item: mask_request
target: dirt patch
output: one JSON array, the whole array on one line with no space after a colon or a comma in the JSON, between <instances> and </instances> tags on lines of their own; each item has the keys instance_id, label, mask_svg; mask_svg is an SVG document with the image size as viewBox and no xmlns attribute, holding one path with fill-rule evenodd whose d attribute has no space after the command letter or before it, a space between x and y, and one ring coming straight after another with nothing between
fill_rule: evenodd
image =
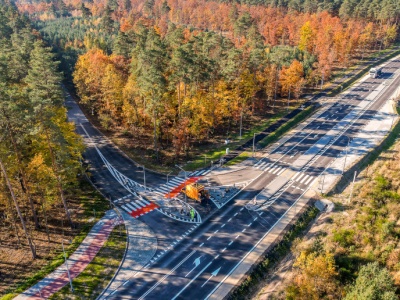
<instances>
[{"instance_id":1,"label":"dirt patch","mask_svg":"<svg viewBox=\"0 0 400 300\"><path fill-rule=\"evenodd\" d=\"M108 203L100 195L93 191L92 187L83 179L77 190L67 196L69 206L75 227L73 230L67 223L62 205L57 205L51 208L48 212L48 229L46 229L44 218L40 220L41 226L39 230L34 229L33 224L29 218L28 207L21 207L22 213L28 220L27 225L35 246L37 254L37 258L33 260L25 237L21 227L16 217L17 226L17 230L15 230L10 219L1 218L0 223L0 295L17 291L20 292L33 284L52 271L57 265L62 263L62 242L64 243L67 253L72 253L86 235L86 233L95 222L104 215L104 211L108 208ZM0 215L4 214L0 209Z\"/></svg>"}]
</instances>

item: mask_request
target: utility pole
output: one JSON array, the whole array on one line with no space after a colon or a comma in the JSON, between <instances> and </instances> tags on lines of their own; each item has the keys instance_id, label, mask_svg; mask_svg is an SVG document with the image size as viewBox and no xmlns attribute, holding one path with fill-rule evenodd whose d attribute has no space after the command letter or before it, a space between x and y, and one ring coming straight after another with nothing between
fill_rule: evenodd
<instances>
[{"instance_id":1,"label":"utility pole","mask_svg":"<svg viewBox=\"0 0 400 300\"><path fill-rule=\"evenodd\" d=\"M351 189L349 200L348 202L350 203L352 198L354 186L355 180L357 175L357 171L355 171L354 174L354 176Z\"/></svg>"},{"instance_id":2,"label":"utility pole","mask_svg":"<svg viewBox=\"0 0 400 300\"><path fill-rule=\"evenodd\" d=\"M64 249L63 240L62 243L62 247L65 263L66 264L67 272L69 280L71 292L74 293L74 288L73 290L72 282L69 269L68 262L66 256L66 254Z\"/></svg>"}]
</instances>

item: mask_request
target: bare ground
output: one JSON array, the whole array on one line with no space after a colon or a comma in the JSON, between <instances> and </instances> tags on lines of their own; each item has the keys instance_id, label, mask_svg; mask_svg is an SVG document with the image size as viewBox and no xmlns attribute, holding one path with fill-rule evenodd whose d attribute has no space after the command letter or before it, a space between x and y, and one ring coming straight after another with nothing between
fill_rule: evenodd
<instances>
[{"instance_id":1,"label":"bare ground","mask_svg":"<svg viewBox=\"0 0 400 300\"><path fill-rule=\"evenodd\" d=\"M94 224L94 217L93 208L97 210L96 219L99 219L103 214L106 202L96 193L94 193L92 187L84 181L81 185L81 191L73 195L69 195L69 206L75 226L74 230L66 222L63 207L59 205L52 207L48 212L48 234L45 226L45 222L42 218L40 222L42 226L38 231L34 229L32 222L27 222L28 228L36 248L37 258L33 260L24 234L16 216L17 227L18 236L17 235L12 225L11 220L2 218L0 222L0 296L14 291L16 287L25 282L40 270L43 275L49 274L49 266L61 260L59 256L62 251L62 240L64 243L66 251L73 252L73 249L77 247L86 234L82 230L85 224ZM21 207L24 217L28 211L27 207ZM4 215L1 207L0 215ZM78 238L74 240L80 233L83 233ZM17 241L19 236L21 244Z\"/></svg>"}]
</instances>

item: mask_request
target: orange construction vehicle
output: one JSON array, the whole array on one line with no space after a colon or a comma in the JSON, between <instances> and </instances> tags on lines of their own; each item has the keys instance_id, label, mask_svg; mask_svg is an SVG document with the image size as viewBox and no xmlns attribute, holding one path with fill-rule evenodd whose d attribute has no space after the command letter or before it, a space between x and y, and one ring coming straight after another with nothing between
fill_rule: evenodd
<instances>
[{"instance_id":1,"label":"orange construction vehicle","mask_svg":"<svg viewBox=\"0 0 400 300\"><path fill-rule=\"evenodd\" d=\"M190 198L195 200L200 201L204 198L209 198L209 194L208 192L203 185L196 183L192 183L194 184L189 184L185 186L182 190L182 192L188 196Z\"/></svg>"}]
</instances>

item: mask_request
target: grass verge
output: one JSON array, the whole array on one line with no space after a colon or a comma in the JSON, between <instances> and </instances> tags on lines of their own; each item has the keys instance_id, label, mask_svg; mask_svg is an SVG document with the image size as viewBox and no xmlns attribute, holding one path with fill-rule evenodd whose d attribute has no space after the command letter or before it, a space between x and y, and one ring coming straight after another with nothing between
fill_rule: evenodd
<instances>
[{"instance_id":1,"label":"grass verge","mask_svg":"<svg viewBox=\"0 0 400 300\"><path fill-rule=\"evenodd\" d=\"M114 228L106 242L91 263L87 266L83 272L72 281L74 293L71 293L69 285L64 286L61 290L54 294L50 299L71 299L75 298L82 299L96 299L107 285L114 275L118 268L125 251L126 243L126 233L124 225L119 225Z\"/></svg>"},{"instance_id":2,"label":"grass verge","mask_svg":"<svg viewBox=\"0 0 400 300\"><path fill-rule=\"evenodd\" d=\"M313 206L309 206L305 211L290 229L285 234L280 242L276 244L252 270L251 272L242 282L230 295L228 299L244 299L249 297L253 291L254 288L259 284L261 280L265 279L268 275L273 266L289 253L293 241L304 233L305 230L318 214L319 210Z\"/></svg>"},{"instance_id":3,"label":"grass verge","mask_svg":"<svg viewBox=\"0 0 400 300\"><path fill-rule=\"evenodd\" d=\"M252 153L247 151L245 151L241 153L233 159L229 161L225 164L225 166L229 166L237 164L247 159L252 156Z\"/></svg>"},{"instance_id":4,"label":"grass verge","mask_svg":"<svg viewBox=\"0 0 400 300\"><path fill-rule=\"evenodd\" d=\"M281 126L274 132L270 134L258 143L263 148L276 141L284 134L304 120L310 116L316 110L315 106L311 105L306 108L301 112L298 114L293 118Z\"/></svg>"},{"instance_id":5,"label":"grass verge","mask_svg":"<svg viewBox=\"0 0 400 300\"><path fill-rule=\"evenodd\" d=\"M226 148L234 149L249 140L253 138L253 134L264 130L269 126L284 116L289 112L285 111L282 111L277 114L264 123L254 127L249 131L242 134L242 138L240 140L238 135L233 137L231 141L228 145L224 145L216 148L216 149L209 151L197 156L189 162L184 165L183 168L188 171L192 171L206 166L210 164L210 161L216 161L220 159L226 152Z\"/></svg>"},{"instance_id":6,"label":"grass verge","mask_svg":"<svg viewBox=\"0 0 400 300\"><path fill-rule=\"evenodd\" d=\"M85 179L82 179L79 187L80 194L75 197L74 201L79 202L80 209L82 209L82 213L78 216L73 217L73 221L79 226L79 233L72 239L71 243L65 249L68 258L79 246L90 231L93 225L104 215L105 211L109 209L109 202L96 191L91 186ZM58 267L64 263L64 258L61 249L61 244L57 249L57 250L50 253L47 259L48 263L32 275L27 278L22 278L21 283L14 287L10 287L0 299L1 300L5 300L13 298L38 282L44 278Z\"/></svg>"}]
</instances>

